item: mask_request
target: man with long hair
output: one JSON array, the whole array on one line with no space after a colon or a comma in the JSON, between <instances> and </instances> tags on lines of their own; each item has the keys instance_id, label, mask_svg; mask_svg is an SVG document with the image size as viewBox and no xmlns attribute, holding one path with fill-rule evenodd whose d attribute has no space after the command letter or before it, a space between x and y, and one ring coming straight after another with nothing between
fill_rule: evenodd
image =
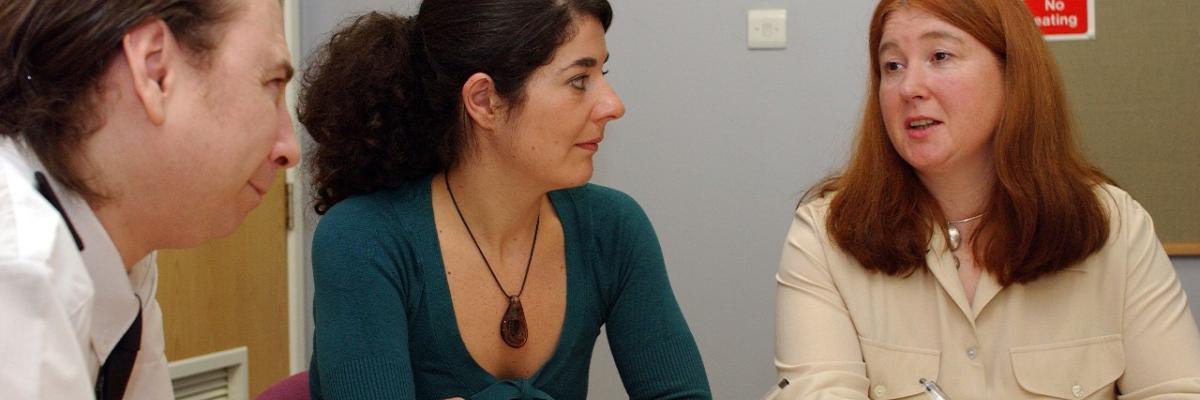
<instances>
[{"instance_id":1,"label":"man with long hair","mask_svg":"<svg viewBox=\"0 0 1200 400\"><path fill-rule=\"evenodd\" d=\"M172 398L163 345L161 312L154 298L158 276L152 252L157 249L188 247L232 232L261 200L278 169L293 166L300 157L284 99L284 89L293 72L283 32L281 4L276 0L9 0L0 5L0 327L0 386L8 399L55 398Z\"/></svg>"}]
</instances>

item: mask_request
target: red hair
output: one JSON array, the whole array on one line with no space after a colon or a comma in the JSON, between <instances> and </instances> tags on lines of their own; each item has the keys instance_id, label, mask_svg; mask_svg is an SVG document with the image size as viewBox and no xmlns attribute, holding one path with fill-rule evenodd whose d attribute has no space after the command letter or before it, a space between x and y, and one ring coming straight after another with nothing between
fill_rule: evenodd
<instances>
[{"instance_id":1,"label":"red hair","mask_svg":"<svg viewBox=\"0 0 1200 400\"><path fill-rule=\"evenodd\" d=\"M1096 185L1112 181L1083 157L1074 139L1074 130L1058 69L1025 4L1018 0L881 0L874 13L869 32L870 67L868 95L851 160L840 174L826 179L809 191L821 196L833 193L827 229L840 248L857 259L864 268L904 277L925 266L925 255L936 228L945 236L945 215L909 164L896 152L887 135L879 103L880 76L878 50L884 26L890 13L904 8L920 11L942 20L970 34L991 50L1002 63L1005 89L1002 117L995 130L992 149L997 179L972 247L980 266L994 275L1002 285L1029 282L1077 263L1104 246L1109 233L1108 217L1095 191Z\"/></svg>"}]
</instances>

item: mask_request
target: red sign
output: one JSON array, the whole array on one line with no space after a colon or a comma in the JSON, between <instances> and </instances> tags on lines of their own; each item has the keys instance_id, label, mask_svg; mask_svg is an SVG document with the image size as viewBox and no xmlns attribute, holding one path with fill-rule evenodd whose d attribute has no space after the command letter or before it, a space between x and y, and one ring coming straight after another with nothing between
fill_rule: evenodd
<instances>
[{"instance_id":1,"label":"red sign","mask_svg":"<svg viewBox=\"0 0 1200 400\"><path fill-rule=\"evenodd\" d=\"M1094 38L1094 0L1024 0L1034 16L1034 21L1038 25L1046 39L1050 40L1059 39L1089 39Z\"/></svg>"}]
</instances>

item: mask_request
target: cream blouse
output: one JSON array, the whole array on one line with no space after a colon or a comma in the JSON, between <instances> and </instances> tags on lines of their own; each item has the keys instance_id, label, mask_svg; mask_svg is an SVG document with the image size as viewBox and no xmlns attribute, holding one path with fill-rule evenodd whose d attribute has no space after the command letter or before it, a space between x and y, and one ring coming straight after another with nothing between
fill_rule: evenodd
<instances>
[{"instance_id":1,"label":"cream blouse","mask_svg":"<svg viewBox=\"0 0 1200 400\"><path fill-rule=\"evenodd\" d=\"M791 382L777 399L927 399L917 380L933 378L952 399L1200 399L1200 334L1171 263L1155 234L1150 216L1122 189L1104 184L1096 191L1111 217L1110 236L1104 247L1077 265L1030 283L1001 287L992 275L984 273L978 285L974 309L967 299L942 234L934 234L926 259L927 267L903 279L865 270L854 258L838 249L825 230L830 196L799 206L784 246L777 281L776 367L779 375Z\"/></svg>"}]
</instances>

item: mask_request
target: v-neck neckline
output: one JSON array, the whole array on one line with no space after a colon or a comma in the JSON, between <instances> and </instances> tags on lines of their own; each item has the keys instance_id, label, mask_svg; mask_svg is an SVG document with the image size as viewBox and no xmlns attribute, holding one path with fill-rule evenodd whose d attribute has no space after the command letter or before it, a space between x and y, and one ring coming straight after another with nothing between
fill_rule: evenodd
<instances>
[{"instance_id":1,"label":"v-neck neckline","mask_svg":"<svg viewBox=\"0 0 1200 400\"><path fill-rule=\"evenodd\" d=\"M967 298L962 282L954 265L952 252L942 235L934 234L930 242L930 248L926 255L926 263L935 280L939 282L943 289L973 326L976 320L989 303L1004 289L990 272L986 270L982 271L976 288L974 300Z\"/></svg>"},{"instance_id":2,"label":"v-neck neckline","mask_svg":"<svg viewBox=\"0 0 1200 400\"><path fill-rule=\"evenodd\" d=\"M574 345L574 338L578 337L579 324L573 323L571 316L583 311L575 309L583 304L577 297L582 291L577 288L578 282L579 251L575 220L579 220L571 198L557 191L548 193L551 205L561 222L566 269L566 286L564 316L557 343L550 358L530 377L522 379L502 379L494 376L479 364L466 347L458 324L445 271L445 265L433 212L431 176L423 181L420 203L425 208L420 210L424 224L422 234L433 238L433 248L426 252L429 259L423 261L429 268L425 281L429 296L437 301L429 301L429 323L433 327L432 331L446 334L435 336L444 348L450 349L452 358L446 363L450 366L470 366L465 370L458 368L460 374L453 377L465 386L473 386L472 382L485 382L485 387L504 381L522 381L535 382L548 367L562 362L563 358L568 356L568 349Z\"/></svg>"}]
</instances>

